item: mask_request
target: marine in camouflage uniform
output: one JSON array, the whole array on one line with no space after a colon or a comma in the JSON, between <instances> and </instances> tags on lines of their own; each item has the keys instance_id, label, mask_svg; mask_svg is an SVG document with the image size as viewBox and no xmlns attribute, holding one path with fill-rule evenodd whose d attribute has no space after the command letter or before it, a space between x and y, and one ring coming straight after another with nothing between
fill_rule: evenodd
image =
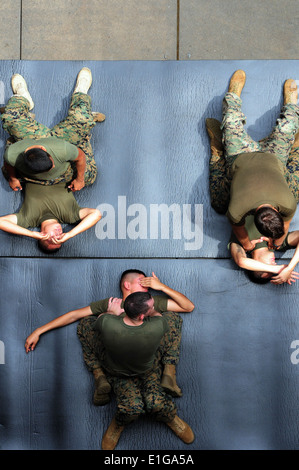
<instances>
[{"instance_id":1,"label":"marine in camouflage uniform","mask_svg":"<svg viewBox=\"0 0 299 470\"><path fill-rule=\"evenodd\" d=\"M233 93L227 93L224 100L224 113L222 126L216 119L207 119L206 122L207 131L211 139L211 154L209 164L209 185L211 204L216 211L221 214L225 214L229 205L231 179L230 168L239 153L256 152L265 152L274 153L280 160L283 164L285 169L285 178L296 200L299 201L299 139L294 141L294 135L298 128L298 106L293 104L284 105L281 114L273 131L268 137L257 142L252 139L244 129L244 125L246 121L244 114L241 111L241 99ZM225 125L225 132L222 131Z\"/></svg>"},{"instance_id":2,"label":"marine in camouflage uniform","mask_svg":"<svg viewBox=\"0 0 299 470\"><path fill-rule=\"evenodd\" d=\"M3 129L7 131L11 136L6 143L9 145L24 139L39 139L43 138L54 137L65 140L81 149L86 154L86 166L84 178L86 186L93 184L97 175L97 168L90 142L91 131L96 122L91 111L91 97L83 92L73 93L67 117L51 129L44 125L37 122L29 111L30 104L28 100L21 96L12 96L9 100L1 117ZM22 180L45 185L50 185L65 181L69 182L76 178L76 168L73 162L64 174L54 180L35 180L22 176ZM7 178L6 170L2 168L3 174Z\"/></svg>"}]
</instances>

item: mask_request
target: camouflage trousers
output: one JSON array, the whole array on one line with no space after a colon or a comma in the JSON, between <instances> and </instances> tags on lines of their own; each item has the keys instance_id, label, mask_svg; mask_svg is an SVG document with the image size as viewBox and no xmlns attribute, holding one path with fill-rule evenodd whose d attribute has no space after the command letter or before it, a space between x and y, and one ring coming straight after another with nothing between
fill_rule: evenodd
<instances>
[{"instance_id":1,"label":"camouflage trousers","mask_svg":"<svg viewBox=\"0 0 299 470\"><path fill-rule=\"evenodd\" d=\"M92 371L103 366L103 347L100 334L94 328L94 324L97 319L97 315L91 315L84 318L78 323L77 332L82 348L84 361L89 371ZM168 322L169 330L163 337L156 355L158 361L165 365L168 364L177 365L179 360L180 348L182 329L182 319L176 312L166 312L162 314Z\"/></svg>"},{"instance_id":2,"label":"camouflage trousers","mask_svg":"<svg viewBox=\"0 0 299 470\"><path fill-rule=\"evenodd\" d=\"M111 385L116 397L117 409L115 416L116 422L120 425L125 425L135 420L141 415L148 413L157 421L168 422L172 421L176 414L176 405L172 399L162 388L160 384L161 376L161 364L157 358L151 373L144 377L123 377L115 376L106 371L106 375L107 379Z\"/></svg>"},{"instance_id":3,"label":"camouflage trousers","mask_svg":"<svg viewBox=\"0 0 299 470\"><path fill-rule=\"evenodd\" d=\"M222 139L222 127L220 122L214 119L212 131L217 137L217 149L212 147L209 164L209 185L211 205L219 214L225 214L228 208L230 197L230 189L231 181L230 166L224 150L223 141L225 145L225 139ZM290 146L289 153L286 158L284 157L285 178L296 200L299 202L299 147L292 144L294 137L292 137L287 145ZM271 141L270 136L255 143L264 148L265 142ZM234 160L233 155L231 160Z\"/></svg>"},{"instance_id":4,"label":"camouflage trousers","mask_svg":"<svg viewBox=\"0 0 299 470\"><path fill-rule=\"evenodd\" d=\"M15 142L25 139L40 139L50 137L54 137L65 140L81 149L86 156L85 185L90 185L95 181L97 174L97 168L90 142L91 131L95 124L91 111L91 100L90 96L82 93L73 93L67 117L51 129L44 125L37 122L29 111L29 103L26 98L19 96L14 96L10 98L1 117L3 129L9 133L11 137L7 140L7 145L11 145ZM22 180L45 185L50 185L65 181L68 182L76 178L76 168L75 163L71 163L67 171L62 175L54 180L36 180L28 178L23 175L19 175ZM6 170L2 168L3 174L7 178Z\"/></svg>"},{"instance_id":5,"label":"camouflage trousers","mask_svg":"<svg viewBox=\"0 0 299 470\"><path fill-rule=\"evenodd\" d=\"M253 140L245 130L244 125L246 121L245 115L241 112L242 99L235 94L227 92L223 101L223 118L221 127L222 133L223 143L228 164L230 166L239 154L251 152L263 152L274 153L284 166L286 166L287 161L290 150L294 142L295 135L299 127L299 106L292 104L288 104L283 106L280 116L276 123L276 125L270 135L266 138L258 142Z\"/></svg>"}]
</instances>

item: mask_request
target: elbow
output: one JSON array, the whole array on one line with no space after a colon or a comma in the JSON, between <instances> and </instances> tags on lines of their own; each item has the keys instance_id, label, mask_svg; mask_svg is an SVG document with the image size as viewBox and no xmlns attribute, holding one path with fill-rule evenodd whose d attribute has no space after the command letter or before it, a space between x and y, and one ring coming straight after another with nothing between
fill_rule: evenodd
<instances>
[{"instance_id":1,"label":"elbow","mask_svg":"<svg viewBox=\"0 0 299 470\"><path fill-rule=\"evenodd\" d=\"M190 300L188 307L187 305L187 307L185 311L186 313L190 313L194 310L195 306Z\"/></svg>"},{"instance_id":2,"label":"elbow","mask_svg":"<svg viewBox=\"0 0 299 470\"><path fill-rule=\"evenodd\" d=\"M92 214L95 221L96 222L98 222L102 217L102 216L101 212L97 209L89 209L89 214Z\"/></svg>"},{"instance_id":3,"label":"elbow","mask_svg":"<svg viewBox=\"0 0 299 470\"><path fill-rule=\"evenodd\" d=\"M97 220L97 223L102 217L102 216L101 212L97 209L95 209L95 216Z\"/></svg>"}]
</instances>

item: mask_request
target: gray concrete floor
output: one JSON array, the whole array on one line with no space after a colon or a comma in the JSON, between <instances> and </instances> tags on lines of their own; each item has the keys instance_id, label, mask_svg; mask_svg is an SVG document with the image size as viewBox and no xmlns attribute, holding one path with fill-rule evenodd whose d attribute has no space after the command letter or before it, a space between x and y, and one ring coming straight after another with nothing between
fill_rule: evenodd
<instances>
[{"instance_id":1,"label":"gray concrete floor","mask_svg":"<svg viewBox=\"0 0 299 470\"><path fill-rule=\"evenodd\" d=\"M1 24L0 33L0 60L12 59L19 60L207 60L270 59L298 59L299 37L298 27L299 11L299 0L126 0L25 0L1 0L0 9Z\"/></svg>"}]
</instances>

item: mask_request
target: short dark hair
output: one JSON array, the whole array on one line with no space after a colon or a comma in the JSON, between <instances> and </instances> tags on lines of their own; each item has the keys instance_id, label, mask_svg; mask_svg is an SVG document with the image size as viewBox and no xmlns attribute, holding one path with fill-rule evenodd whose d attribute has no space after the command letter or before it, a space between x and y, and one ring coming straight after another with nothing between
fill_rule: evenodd
<instances>
[{"instance_id":1,"label":"short dark hair","mask_svg":"<svg viewBox=\"0 0 299 470\"><path fill-rule=\"evenodd\" d=\"M33 173L41 173L49 171L53 167L53 163L48 153L42 149L38 148L33 148L24 152L23 156L25 164L29 170Z\"/></svg>"},{"instance_id":2,"label":"short dark hair","mask_svg":"<svg viewBox=\"0 0 299 470\"><path fill-rule=\"evenodd\" d=\"M119 285L120 285L120 289L122 289L122 286L125 279L128 275L133 274L139 274L145 276L146 276L144 272L140 270L136 269L130 269L123 271L123 273L121 275Z\"/></svg>"},{"instance_id":3,"label":"short dark hair","mask_svg":"<svg viewBox=\"0 0 299 470\"><path fill-rule=\"evenodd\" d=\"M126 297L126 298L124 302L124 308L125 312L129 318L134 319L138 317L139 315L143 314L145 315L148 311L149 310L148 301L153 297L147 292L135 292Z\"/></svg>"},{"instance_id":4,"label":"short dark hair","mask_svg":"<svg viewBox=\"0 0 299 470\"><path fill-rule=\"evenodd\" d=\"M38 240L38 246L40 250L41 251L46 254L52 254L58 252L60 250L61 246L58 247L53 249L47 249L45 245L43 244L43 240Z\"/></svg>"},{"instance_id":5,"label":"short dark hair","mask_svg":"<svg viewBox=\"0 0 299 470\"><path fill-rule=\"evenodd\" d=\"M284 232L284 223L281 214L272 208L270 207L261 207L255 212L254 219L255 224L260 233L265 236L270 237L274 239L277 239L283 236Z\"/></svg>"},{"instance_id":6,"label":"short dark hair","mask_svg":"<svg viewBox=\"0 0 299 470\"><path fill-rule=\"evenodd\" d=\"M252 271L248 270L246 271L249 279L253 282L257 284L267 284L272 278L275 274L272 275L265 278L262 277L262 274L264 274L264 272ZM267 274L269 274L268 272Z\"/></svg>"}]
</instances>

